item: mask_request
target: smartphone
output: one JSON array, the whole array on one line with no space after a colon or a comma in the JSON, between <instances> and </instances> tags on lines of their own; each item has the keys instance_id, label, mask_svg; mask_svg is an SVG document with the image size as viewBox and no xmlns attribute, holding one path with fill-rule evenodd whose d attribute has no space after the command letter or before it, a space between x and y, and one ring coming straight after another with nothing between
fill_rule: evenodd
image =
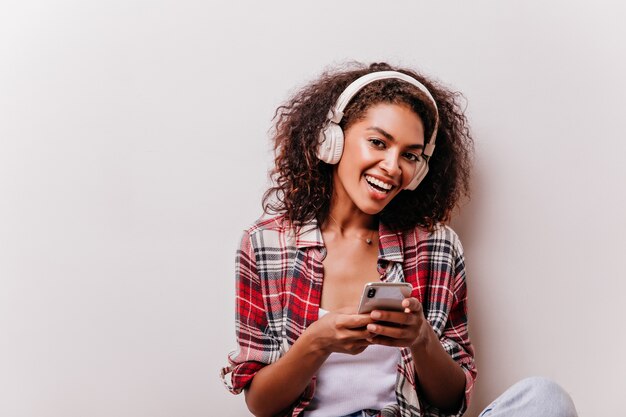
<instances>
[{"instance_id":1,"label":"smartphone","mask_svg":"<svg viewBox=\"0 0 626 417\"><path fill-rule=\"evenodd\" d=\"M410 297L412 290L411 284L403 282L399 283L375 282L370 282L365 285L357 313L368 313L374 310L386 310L403 311L404 309L401 304L404 299Z\"/></svg>"}]
</instances>

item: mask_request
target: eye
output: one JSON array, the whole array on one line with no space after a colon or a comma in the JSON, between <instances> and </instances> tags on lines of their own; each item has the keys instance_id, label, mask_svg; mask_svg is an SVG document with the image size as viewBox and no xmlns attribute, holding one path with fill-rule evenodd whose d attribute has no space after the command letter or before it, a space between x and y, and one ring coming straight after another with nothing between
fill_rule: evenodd
<instances>
[{"instance_id":1,"label":"eye","mask_svg":"<svg viewBox=\"0 0 626 417\"><path fill-rule=\"evenodd\" d=\"M416 162L420 161L422 157L420 155L413 153L405 153L403 156L408 160L412 162Z\"/></svg>"},{"instance_id":2,"label":"eye","mask_svg":"<svg viewBox=\"0 0 626 417\"><path fill-rule=\"evenodd\" d=\"M385 142L378 138L374 137L368 139L369 143L374 147L378 149L384 149L386 146Z\"/></svg>"}]
</instances>

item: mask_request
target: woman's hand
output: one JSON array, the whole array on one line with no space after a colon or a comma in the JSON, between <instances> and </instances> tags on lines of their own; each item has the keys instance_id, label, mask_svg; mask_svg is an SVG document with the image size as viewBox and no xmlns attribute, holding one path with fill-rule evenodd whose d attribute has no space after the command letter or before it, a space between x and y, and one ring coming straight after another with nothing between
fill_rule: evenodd
<instances>
[{"instance_id":1,"label":"woman's hand","mask_svg":"<svg viewBox=\"0 0 626 417\"><path fill-rule=\"evenodd\" d=\"M424 317L421 303L415 298L405 298L402 303L405 311L399 311L375 310L370 313L370 317L375 322L367 325L367 329L370 333L369 341L373 344L378 344L380 345L412 348L420 346L425 346L435 335L430 325Z\"/></svg>"},{"instance_id":2,"label":"woman's hand","mask_svg":"<svg viewBox=\"0 0 626 417\"><path fill-rule=\"evenodd\" d=\"M367 339L371 337L371 333L367 330L367 326L375 321L367 314L355 314L355 310L351 308L349 309L341 309L334 312L329 312L308 327L305 331L317 348L329 354L334 352L352 354L358 354L365 350L371 343Z\"/></svg>"},{"instance_id":3,"label":"woman's hand","mask_svg":"<svg viewBox=\"0 0 626 417\"><path fill-rule=\"evenodd\" d=\"M424 315L421 303L416 298L405 298L402 303L404 310L399 312L376 310L369 313L374 322L368 325L368 331L372 333L369 341L373 344L410 348L419 385L419 389L429 403L446 412L454 413L460 406L463 399L465 384L465 374L461 368L444 349L439 340L437 335Z\"/></svg>"},{"instance_id":4,"label":"woman's hand","mask_svg":"<svg viewBox=\"0 0 626 417\"><path fill-rule=\"evenodd\" d=\"M245 390L246 400L248 407L253 414L259 416L268 416L283 415L285 410L289 409L305 390L314 376L331 353L336 352L355 354L362 352L370 343L366 340L371 335L366 329L367 325L373 322L369 314L355 314L357 310L355 308L328 313L312 324L300 335L288 351L276 361L260 369Z\"/></svg>"}]
</instances>

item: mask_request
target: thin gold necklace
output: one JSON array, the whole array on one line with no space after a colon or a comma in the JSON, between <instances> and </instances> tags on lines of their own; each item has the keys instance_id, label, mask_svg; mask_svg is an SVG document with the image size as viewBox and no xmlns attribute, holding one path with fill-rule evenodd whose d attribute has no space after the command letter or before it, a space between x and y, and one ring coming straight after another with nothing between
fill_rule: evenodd
<instances>
[{"instance_id":1,"label":"thin gold necklace","mask_svg":"<svg viewBox=\"0 0 626 417\"><path fill-rule=\"evenodd\" d=\"M367 245L371 245L372 243L372 239L374 231L375 230L371 230L370 233L369 237L368 237L364 239L362 237L358 237L359 240L364 240L364 241ZM341 226L339 224L334 218L333 216L329 214L329 216L331 219L337 226L341 231L343 233L345 232L344 228Z\"/></svg>"}]
</instances>

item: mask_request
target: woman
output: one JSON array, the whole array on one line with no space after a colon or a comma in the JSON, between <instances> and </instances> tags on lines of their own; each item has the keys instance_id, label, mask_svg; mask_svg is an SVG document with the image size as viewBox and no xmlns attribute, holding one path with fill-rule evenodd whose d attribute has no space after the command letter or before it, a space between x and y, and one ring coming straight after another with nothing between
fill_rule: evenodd
<instances>
[{"instance_id":1,"label":"woman","mask_svg":"<svg viewBox=\"0 0 626 417\"><path fill-rule=\"evenodd\" d=\"M249 410L257 416L287 415L312 417L356 415L421 416L461 415L467 407L476 375L473 349L467 331L465 271L462 247L456 234L445 224L462 197L468 195L472 139L455 93L410 70L393 68L385 63L325 73L278 109L274 135L276 156L272 187L264 196L264 209L273 216L260 219L245 232L237 256L237 326L238 350L229 355L230 365L222 371L223 378L230 373L229 389L236 393L244 390ZM375 310L368 314L356 314L364 284L377 281L410 283L414 292L401 303L405 311Z\"/></svg>"}]
</instances>

